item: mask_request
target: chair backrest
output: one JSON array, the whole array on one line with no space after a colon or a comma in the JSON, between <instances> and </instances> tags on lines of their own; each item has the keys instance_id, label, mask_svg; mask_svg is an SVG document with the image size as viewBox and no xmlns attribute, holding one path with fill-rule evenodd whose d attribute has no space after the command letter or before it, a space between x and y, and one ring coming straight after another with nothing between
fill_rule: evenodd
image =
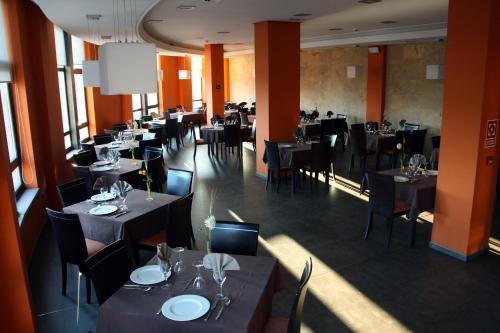
<instances>
[{"instance_id":1,"label":"chair backrest","mask_svg":"<svg viewBox=\"0 0 500 333\"><path fill-rule=\"evenodd\" d=\"M341 114L337 113L336 118L346 119L347 117L347 115L343 114Z\"/></svg>"},{"instance_id":2,"label":"chair backrest","mask_svg":"<svg viewBox=\"0 0 500 333\"><path fill-rule=\"evenodd\" d=\"M346 118L337 118L333 120L334 133L340 136L341 135L348 131Z\"/></svg>"},{"instance_id":3,"label":"chair backrest","mask_svg":"<svg viewBox=\"0 0 500 333\"><path fill-rule=\"evenodd\" d=\"M265 150L267 161L267 166L269 170L276 171L280 169L280 157L278 145L276 142L266 141L265 139Z\"/></svg>"},{"instance_id":4,"label":"chair backrest","mask_svg":"<svg viewBox=\"0 0 500 333\"><path fill-rule=\"evenodd\" d=\"M130 274L133 270L133 263L128 254L128 250L123 240L118 240L111 244L94 255L85 262L86 269L93 284L98 303L100 305L101 305L128 281Z\"/></svg>"},{"instance_id":5,"label":"chair backrest","mask_svg":"<svg viewBox=\"0 0 500 333\"><path fill-rule=\"evenodd\" d=\"M372 121L370 122L366 122L366 130L369 131L377 131L379 129L379 125L378 122L374 122Z\"/></svg>"},{"instance_id":6,"label":"chair backrest","mask_svg":"<svg viewBox=\"0 0 500 333\"><path fill-rule=\"evenodd\" d=\"M351 124L351 129L361 129L365 130L365 124L361 123L357 123L355 124Z\"/></svg>"},{"instance_id":7,"label":"chair backrest","mask_svg":"<svg viewBox=\"0 0 500 333\"><path fill-rule=\"evenodd\" d=\"M335 119L322 119L320 123L320 129L321 137L324 135L330 135L335 133L334 120Z\"/></svg>"},{"instance_id":8,"label":"chair backrest","mask_svg":"<svg viewBox=\"0 0 500 333\"><path fill-rule=\"evenodd\" d=\"M69 206L86 200L89 198L88 186L86 178L78 178L71 181L57 186L57 189L61 203L63 207Z\"/></svg>"},{"instance_id":9,"label":"chair backrest","mask_svg":"<svg viewBox=\"0 0 500 333\"><path fill-rule=\"evenodd\" d=\"M241 126L238 124L235 124L231 125L225 125L224 128L224 138L225 146L228 147L238 147L241 143Z\"/></svg>"},{"instance_id":10,"label":"chair backrest","mask_svg":"<svg viewBox=\"0 0 500 333\"><path fill-rule=\"evenodd\" d=\"M93 181L92 176L90 170L88 166L73 166L74 173L76 178L81 178L85 179L86 186L88 195L89 194L93 192L92 186L93 188Z\"/></svg>"},{"instance_id":11,"label":"chair backrest","mask_svg":"<svg viewBox=\"0 0 500 333\"><path fill-rule=\"evenodd\" d=\"M438 148L440 148L440 136L433 136L432 138L431 136L432 147L433 149Z\"/></svg>"},{"instance_id":12,"label":"chair backrest","mask_svg":"<svg viewBox=\"0 0 500 333\"><path fill-rule=\"evenodd\" d=\"M155 134L155 138L159 140L161 145L162 141L163 131L164 126L160 124L156 124L149 128L149 132Z\"/></svg>"},{"instance_id":13,"label":"chair backrest","mask_svg":"<svg viewBox=\"0 0 500 333\"><path fill-rule=\"evenodd\" d=\"M141 156L143 156L145 151L146 146L147 147L162 148L162 146L161 141L157 138L154 139L144 140L139 141L139 148Z\"/></svg>"},{"instance_id":14,"label":"chair backrest","mask_svg":"<svg viewBox=\"0 0 500 333\"><path fill-rule=\"evenodd\" d=\"M103 134L105 135L94 135L93 139L95 143L95 145L100 145L104 144L111 143L113 139L112 140L112 135L108 134Z\"/></svg>"},{"instance_id":15,"label":"chair backrest","mask_svg":"<svg viewBox=\"0 0 500 333\"><path fill-rule=\"evenodd\" d=\"M149 158L155 158L159 157L163 158L163 148L159 148L155 147L146 146L144 151L148 153L149 154Z\"/></svg>"},{"instance_id":16,"label":"chair backrest","mask_svg":"<svg viewBox=\"0 0 500 333\"><path fill-rule=\"evenodd\" d=\"M174 138L178 137L179 134L178 121L177 119L167 119L166 122L165 126L165 130L163 134L164 138Z\"/></svg>"},{"instance_id":17,"label":"chair backrest","mask_svg":"<svg viewBox=\"0 0 500 333\"><path fill-rule=\"evenodd\" d=\"M121 124L114 124L112 125L112 129L115 131L123 131L128 129L127 124L123 123L119 123Z\"/></svg>"},{"instance_id":18,"label":"chair backrest","mask_svg":"<svg viewBox=\"0 0 500 333\"><path fill-rule=\"evenodd\" d=\"M305 265L295 296L294 301L288 323L287 333L300 333L302 315L305 298L307 293L308 285L312 272L312 259L309 257Z\"/></svg>"},{"instance_id":19,"label":"chair backrest","mask_svg":"<svg viewBox=\"0 0 500 333\"><path fill-rule=\"evenodd\" d=\"M89 166L95 162L97 160L95 151L87 150L83 150L78 153L73 155L72 158L73 163L79 166Z\"/></svg>"},{"instance_id":20,"label":"chair backrest","mask_svg":"<svg viewBox=\"0 0 500 333\"><path fill-rule=\"evenodd\" d=\"M252 124L251 135L255 140L256 137L256 125L257 119L254 119Z\"/></svg>"},{"instance_id":21,"label":"chair backrest","mask_svg":"<svg viewBox=\"0 0 500 333\"><path fill-rule=\"evenodd\" d=\"M349 131L349 136L351 144L351 152L356 155L362 155L366 154L366 144L367 146L366 133L364 129L364 125L363 123L363 128L359 129L354 129L354 128Z\"/></svg>"},{"instance_id":22,"label":"chair backrest","mask_svg":"<svg viewBox=\"0 0 500 333\"><path fill-rule=\"evenodd\" d=\"M375 213L387 217L392 217L394 213L395 187L394 180L394 176L377 173L378 172L369 171L367 174L370 193L369 198L369 203L370 209Z\"/></svg>"},{"instance_id":23,"label":"chair backrest","mask_svg":"<svg viewBox=\"0 0 500 333\"><path fill-rule=\"evenodd\" d=\"M330 163L331 141L323 141L318 143L312 143L311 150L311 168L313 172L329 170Z\"/></svg>"},{"instance_id":24,"label":"chair backrest","mask_svg":"<svg viewBox=\"0 0 500 333\"><path fill-rule=\"evenodd\" d=\"M111 129L112 130L108 129L104 129L104 134L107 135L111 135L112 137L118 134L118 131Z\"/></svg>"},{"instance_id":25,"label":"chair backrest","mask_svg":"<svg viewBox=\"0 0 500 333\"><path fill-rule=\"evenodd\" d=\"M179 169L169 168L167 175L167 194L175 195L183 197L187 196L192 190L193 172L188 170L183 170Z\"/></svg>"},{"instance_id":26,"label":"chair backrest","mask_svg":"<svg viewBox=\"0 0 500 333\"><path fill-rule=\"evenodd\" d=\"M419 124L405 123L404 128L405 131L412 131L419 130L420 125Z\"/></svg>"},{"instance_id":27,"label":"chair backrest","mask_svg":"<svg viewBox=\"0 0 500 333\"><path fill-rule=\"evenodd\" d=\"M163 114L163 118L166 119L170 119L170 112L168 111L164 111Z\"/></svg>"},{"instance_id":28,"label":"chair backrest","mask_svg":"<svg viewBox=\"0 0 500 333\"><path fill-rule=\"evenodd\" d=\"M65 262L77 265L83 264L87 258L88 254L84 236L78 215L76 214L67 214L46 208L47 213L51 222L56 238L61 258Z\"/></svg>"},{"instance_id":29,"label":"chair backrest","mask_svg":"<svg viewBox=\"0 0 500 333\"><path fill-rule=\"evenodd\" d=\"M247 112L240 112L241 125L243 126L247 126L249 125L248 114Z\"/></svg>"},{"instance_id":30,"label":"chair backrest","mask_svg":"<svg viewBox=\"0 0 500 333\"><path fill-rule=\"evenodd\" d=\"M169 108L168 111L170 113L177 113L177 109L175 108Z\"/></svg>"},{"instance_id":31,"label":"chair backrest","mask_svg":"<svg viewBox=\"0 0 500 333\"><path fill-rule=\"evenodd\" d=\"M163 193L163 184L166 180L166 176L162 161L164 156L156 156L158 157L151 158L147 161L142 161L142 168L144 169L147 162L147 168L151 178L152 178L151 191L156 192ZM143 189L146 190L146 184L144 183Z\"/></svg>"},{"instance_id":32,"label":"chair backrest","mask_svg":"<svg viewBox=\"0 0 500 333\"><path fill-rule=\"evenodd\" d=\"M191 193L186 196L175 201L169 204L169 209L168 220L166 226L166 238L168 246L172 248L177 247L187 247L188 249L192 249L191 237L192 225L191 214L192 202L194 193Z\"/></svg>"},{"instance_id":33,"label":"chair backrest","mask_svg":"<svg viewBox=\"0 0 500 333\"><path fill-rule=\"evenodd\" d=\"M142 121L144 122L148 121L152 121L153 119L154 118L150 115L145 115L143 116L142 117Z\"/></svg>"},{"instance_id":34,"label":"chair backrest","mask_svg":"<svg viewBox=\"0 0 500 333\"><path fill-rule=\"evenodd\" d=\"M257 253L259 230L259 224L227 221L217 221L215 226L211 232L211 251L217 253L226 253L231 254L255 256Z\"/></svg>"},{"instance_id":35,"label":"chair backrest","mask_svg":"<svg viewBox=\"0 0 500 333\"><path fill-rule=\"evenodd\" d=\"M424 130L415 130L412 132L411 147L411 154L423 154L424 152L425 138L426 137L427 129L422 129Z\"/></svg>"}]
</instances>

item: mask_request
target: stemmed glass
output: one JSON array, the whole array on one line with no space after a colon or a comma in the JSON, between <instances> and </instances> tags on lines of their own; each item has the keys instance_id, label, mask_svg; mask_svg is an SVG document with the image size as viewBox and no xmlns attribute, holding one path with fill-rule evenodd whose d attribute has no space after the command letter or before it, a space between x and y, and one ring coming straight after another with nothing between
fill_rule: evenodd
<instances>
[{"instance_id":1,"label":"stemmed glass","mask_svg":"<svg viewBox=\"0 0 500 333\"><path fill-rule=\"evenodd\" d=\"M201 273L200 268L204 266L202 260L197 260L192 263L192 265L197 269L197 273L195 278L193 282L193 285L195 289L204 289L206 284L206 282L204 278L202 277Z\"/></svg>"},{"instance_id":2,"label":"stemmed glass","mask_svg":"<svg viewBox=\"0 0 500 333\"><path fill-rule=\"evenodd\" d=\"M165 280L166 283L162 286L163 289L163 287L167 288L171 287L172 284L168 282L168 280L171 269L172 268L169 260L163 260L158 258L160 269L163 274L164 274Z\"/></svg>"},{"instance_id":3,"label":"stemmed glass","mask_svg":"<svg viewBox=\"0 0 500 333\"><path fill-rule=\"evenodd\" d=\"M215 281L220 287L220 293L216 294L216 298L220 300L223 299L225 299L225 295L223 293L223 285L226 280L227 277L225 271L223 270L219 271L221 272L219 273L215 270L213 270L213 277Z\"/></svg>"},{"instance_id":4,"label":"stemmed glass","mask_svg":"<svg viewBox=\"0 0 500 333\"><path fill-rule=\"evenodd\" d=\"M185 271L185 265L182 259L181 253L185 250L184 247L175 247L177 248L173 248L172 251L178 254L178 258L174 266L174 272L177 273L181 273Z\"/></svg>"}]
</instances>

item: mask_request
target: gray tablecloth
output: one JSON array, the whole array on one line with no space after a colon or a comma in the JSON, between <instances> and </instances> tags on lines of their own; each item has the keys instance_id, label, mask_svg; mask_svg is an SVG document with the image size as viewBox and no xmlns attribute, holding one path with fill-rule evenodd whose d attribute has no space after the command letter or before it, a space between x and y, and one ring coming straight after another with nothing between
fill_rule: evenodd
<instances>
[{"instance_id":1,"label":"gray tablecloth","mask_svg":"<svg viewBox=\"0 0 500 333\"><path fill-rule=\"evenodd\" d=\"M232 299L231 304L219 320L215 321L218 307L208 322L204 322L202 318L193 321L179 322L170 320L161 315L155 314L169 297L185 294L197 294L205 297L212 302L219 288L214 281L209 271L203 269L202 273L207 283L206 289L200 291L190 288L185 291L183 289L189 279L194 278L195 270L191 264L194 260L201 260L206 253L197 251L185 251L182 256L188 271L172 277L173 286L168 289L156 288L147 293L137 290L130 290L120 289L99 308L97 327L97 333L134 333L141 332L154 333L173 332L234 333L261 332L271 311L272 305L272 298L276 288L277 270L277 259L269 257L235 256L242 270L238 271L229 271L223 289L224 293ZM156 258L152 258L149 264L156 264ZM172 262L176 260L175 253Z\"/></svg>"},{"instance_id":2,"label":"gray tablecloth","mask_svg":"<svg viewBox=\"0 0 500 333\"><path fill-rule=\"evenodd\" d=\"M224 127L222 126L215 127L211 126L209 126L201 128L200 133L200 137L208 143L220 143L224 142ZM242 134L242 138L246 136L245 135L250 129L250 128L246 126L242 126L241 129Z\"/></svg>"},{"instance_id":3,"label":"gray tablecloth","mask_svg":"<svg viewBox=\"0 0 500 333\"><path fill-rule=\"evenodd\" d=\"M403 183L395 182L396 199L407 202L411 204L411 209L408 217L415 220L421 212L427 211L431 211L434 209L436 189L437 177L435 176L417 176L416 181L412 183L407 182ZM400 169L392 169L379 172L382 174L391 175L401 175ZM361 188L361 193L363 193L369 186L366 174L362 181Z\"/></svg>"},{"instance_id":4,"label":"gray tablecloth","mask_svg":"<svg viewBox=\"0 0 500 333\"><path fill-rule=\"evenodd\" d=\"M91 165L89 168L90 173L93 182L94 180L101 176L110 176L114 179L118 179L126 181L131 184L135 188L141 187L141 177L138 172L141 168L142 160L136 160L121 158L118 164L118 167L112 170L108 171L95 171Z\"/></svg>"},{"instance_id":5,"label":"gray tablecloth","mask_svg":"<svg viewBox=\"0 0 500 333\"><path fill-rule=\"evenodd\" d=\"M96 205L92 202L86 201L69 206L63 209L65 213L71 213L79 215L80 220L85 237L108 244L119 239L127 241L134 241L148 237L164 229L165 223L168 216L168 205L181 197L160 193L151 192L154 200L146 200L147 192L135 189L129 193L126 200L126 204L130 212L117 218L112 215L108 216L96 216L88 214L88 211ZM115 205L121 204L121 201L116 201Z\"/></svg>"},{"instance_id":6,"label":"gray tablecloth","mask_svg":"<svg viewBox=\"0 0 500 333\"><path fill-rule=\"evenodd\" d=\"M291 168L311 164L311 149L312 145L309 143L304 144L290 143L278 143L278 147L280 155L280 163L282 167L287 167ZM267 153L268 152L264 151L263 159L264 163L267 163ZM334 149L332 146L330 160L333 161L334 159Z\"/></svg>"},{"instance_id":7,"label":"gray tablecloth","mask_svg":"<svg viewBox=\"0 0 500 333\"><path fill-rule=\"evenodd\" d=\"M367 151L375 152L377 154L385 150L390 150L394 149L395 143L395 139L396 141L395 135L370 134L366 134L367 144Z\"/></svg>"},{"instance_id":8,"label":"gray tablecloth","mask_svg":"<svg viewBox=\"0 0 500 333\"><path fill-rule=\"evenodd\" d=\"M121 151L128 151L131 147L131 146L135 147L139 147L139 141L135 141L133 142L118 144L110 143L101 145L97 145L94 147L96 152L97 157L100 161L102 159L100 156L100 152L102 148L106 147L109 149L113 149Z\"/></svg>"},{"instance_id":9,"label":"gray tablecloth","mask_svg":"<svg viewBox=\"0 0 500 333\"><path fill-rule=\"evenodd\" d=\"M304 135L305 136L310 136L315 135L319 136L321 132L321 123L319 122L315 122L313 123L301 123L303 129Z\"/></svg>"}]
</instances>

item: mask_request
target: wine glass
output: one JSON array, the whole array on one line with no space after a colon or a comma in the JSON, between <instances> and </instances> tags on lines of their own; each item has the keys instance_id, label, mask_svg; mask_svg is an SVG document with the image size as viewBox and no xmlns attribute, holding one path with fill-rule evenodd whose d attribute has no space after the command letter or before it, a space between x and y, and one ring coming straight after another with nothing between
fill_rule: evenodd
<instances>
[{"instance_id":1,"label":"wine glass","mask_svg":"<svg viewBox=\"0 0 500 333\"><path fill-rule=\"evenodd\" d=\"M197 260L192 263L192 265L197 269L197 273L195 278L193 282L193 285L195 289L204 289L206 285L206 282L204 278L202 277L200 269L201 268L204 266L202 260Z\"/></svg>"},{"instance_id":2,"label":"wine glass","mask_svg":"<svg viewBox=\"0 0 500 333\"><path fill-rule=\"evenodd\" d=\"M218 273L214 268L213 273L213 277L215 281L220 287L220 293L216 294L216 298L220 300L225 298L225 296L223 293L223 285L226 280L227 277L225 271L223 270Z\"/></svg>"},{"instance_id":3,"label":"wine glass","mask_svg":"<svg viewBox=\"0 0 500 333\"><path fill-rule=\"evenodd\" d=\"M177 247L173 249L172 250L172 251L178 254L178 258L174 266L174 272L177 273L183 273L185 270L185 265L182 259L181 253L185 250L184 247Z\"/></svg>"},{"instance_id":4,"label":"wine glass","mask_svg":"<svg viewBox=\"0 0 500 333\"><path fill-rule=\"evenodd\" d=\"M168 280L172 267L169 260L163 260L158 258L160 269L164 276L166 282L162 287L168 288L171 287L172 284L168 282Z\"/></svg>"}]
</instances>

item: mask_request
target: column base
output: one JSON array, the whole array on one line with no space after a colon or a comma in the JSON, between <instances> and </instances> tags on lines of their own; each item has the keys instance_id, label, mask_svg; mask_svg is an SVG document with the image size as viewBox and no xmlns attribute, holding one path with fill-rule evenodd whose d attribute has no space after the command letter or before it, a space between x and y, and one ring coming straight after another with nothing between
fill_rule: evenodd
<instances>
[{"instance_id":1,"label":"column base","mask_svg":"<svg viewBox=\"0 0 500 333\"><path fill-rule=\"evenodd\" d=\"M429 242L429 247L437 251L447 255L464 262L468 262L479 257L487 252L488 252L488 248L485 248L478 251L474 253L469 255L465 255L440 245L433 242Z\"/></svg>"}]
</instances>

